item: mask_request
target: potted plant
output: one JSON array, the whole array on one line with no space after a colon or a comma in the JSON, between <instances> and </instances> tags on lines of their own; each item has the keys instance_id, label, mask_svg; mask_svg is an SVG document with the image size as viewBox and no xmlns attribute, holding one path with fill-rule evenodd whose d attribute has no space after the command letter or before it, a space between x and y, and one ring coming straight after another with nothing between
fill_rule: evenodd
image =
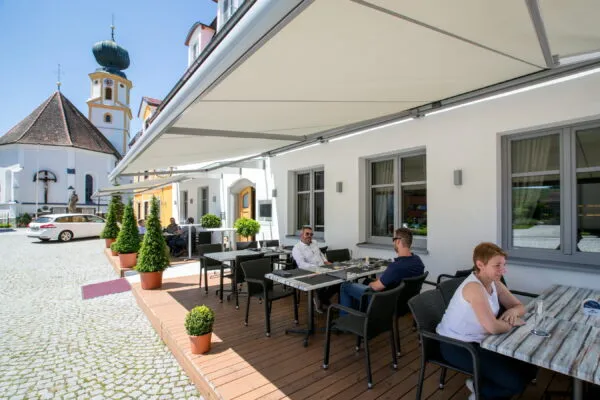
<instances>
[{"instance_id":1,"label":"potted plant","mask_svg":"<svg viewBox=\"0 0 600 400\"><path fill-rule=\"evenodd\" d=\"M162 272L169 266L169 255L166 242L162 232L159 216L159 200L153 196L151 203L151 207L150 214L146 222L146 230L135 268L140 273L142 289L150 290L160 288L162 284Z\"/></svg>"},{"instance_id":2,"label":"potted plant","mask_svg":"<svg viewBox=\"0 0 600 400\"><path fill-rule=\"evenodd\" d=\"M191 349L192 354L203 354L209 351L211 347L211 341L214 319L215 317L214 312L209 306L204 305L194 307L186 316L185 321L185 327L190 339Z\"/></svg>"},{"instance_id":3,"label":"potted plant","mask_svg":"<svg viewBox=\"0 0 600 400\"><path fill-rule=\"evenodd\" d=\"M260 224L256 220L249 218L242 217L238 219L234 222L234 227L239 235L246 238L246 240L249 240L260 231Z\"/></svg>"},{"instance_id":4,"label":"potted plant","mask_svg":"<svg viewBox=\"0 0 600 400\"><path fill-rule=\"evenodd\" d=\"M111 247L115 246L115 250L119 253L119 260L122 268L131 268L136 265L137 257L137 253L140 248L140 238L133 211L133 205L131 200L124 210L123 220L123 224L116 241Z\"/></svg>"},{"instance_id":5,"label":"potted plant","mask_svg":"<svg viewBox=\"0 0 600 400\"><path fill-rule=\"evenodd\" d=\"M109 205L106 221L105 225L100 235L100 237L105 239L106 248L110 248L112 243L115 242L120 230L117 221L116 217L117 199L113 196Z\"/></svg>"},{"instance_id":6,"label":"potted plant","mask_svg":"<svg viewBox=\"0 0 600 400\"><path fill-rule=\"evenodd\" d=\"M201 217L201 224L203 228L217 228L221 227L222 222L220 218L214 214L206 214Z\"/></svg>"},{"instance_id":7,"label":"potted plant","mask_svg":"<svg viewBox=\"0 0 600 400\"><path fill-rule=\"evenodd\" d=\"M110 244L111 256L115 256L114 257L118 256L119 253L118 252L117 242L115 240L114 242Z\"/></svg>"}]
</instances>

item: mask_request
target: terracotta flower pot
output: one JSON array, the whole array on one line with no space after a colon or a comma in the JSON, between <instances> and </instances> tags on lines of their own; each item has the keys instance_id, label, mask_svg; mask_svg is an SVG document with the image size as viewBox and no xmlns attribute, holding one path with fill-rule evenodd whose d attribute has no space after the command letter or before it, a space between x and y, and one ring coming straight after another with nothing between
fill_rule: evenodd
<instances>
[{"instance_id":1,"label":"terracotta flower pot","mask_svg":"<svg viewBox=\"0 0 600 400\"><path fill-rule=\"evenodd\" d=\"M117 256L120 254L118 252L111 249L111 255L116 257Z\"/></svg>"},{"instance_id":2,"label":"terracotta flower pot","mask_svg":"<svg viewBox=\"0 0 600 400\"><path fill-rule=\"evenodd\" d=\"M111 244L115 242L117 240L113 238L114 239L107 239L109 238L105 239L105 242L106 248L110 249Z\"/></svg>"},{"instance_id":3,"label":"terracotta flower pot","mask_svg":"<svg viewBox=\"0 0 600 400\"><path fill-rule=\"evenodd\" d=\"M163 271L157 272L140 272L141 281L141 285L142 289L147 290L157 289L161 287L162 283L162 276Z\"/></svg>"},{"instance_id":4,"label":"terracotta flower pot","mask_svg":"<svg viewBox=\"0 0 600 400\"><path fill-rule=\"evenodd\" d=\"M119 260L121 268L132 268L136 265L137 261L137 253L127 253L125 254L119 253Z\"/></svg>"},{"instance_id":5,"label":"terracotta flower pot","mask_svg":"<svg viewBox=\"0 0 600 400\"><path fill-rule=\"evenodd\" d=\"M207 334L199 336L189 336L192 354L202 354L206 353L210 350L211 346L211 342L212 332Z\"/></svg>"}]
</instances>

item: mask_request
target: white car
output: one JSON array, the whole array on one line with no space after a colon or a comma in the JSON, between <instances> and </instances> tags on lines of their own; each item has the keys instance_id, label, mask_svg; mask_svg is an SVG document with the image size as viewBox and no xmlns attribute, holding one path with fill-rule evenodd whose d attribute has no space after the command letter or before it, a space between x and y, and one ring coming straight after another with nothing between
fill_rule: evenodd
<instances>
[{"instance_id":1,"label":"white car","mask_svg":"<svg viewBox=\"0 0 600 400\"><path fill-rule=\"evenodd\" d=\"M52 214L39 217L28 225L27 236L37 238L42 241L55 240L66 242L74 238L95 237L99 236L105 225L105 221L103 218L89 214Z\"/></svg>"}]
</instances>

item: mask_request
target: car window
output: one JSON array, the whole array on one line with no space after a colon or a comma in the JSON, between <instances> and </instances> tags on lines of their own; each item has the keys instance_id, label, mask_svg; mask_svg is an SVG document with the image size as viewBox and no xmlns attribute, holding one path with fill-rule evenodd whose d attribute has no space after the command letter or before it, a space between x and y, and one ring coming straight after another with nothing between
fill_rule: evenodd
<instances>
[{"instance_id":1,"label":"car window","mask_svg":"<svg viewBox=\"0 0 600 400\"><path fill-rule=\"evenodd\" d=\"M88 222L100 223L104 223L105 222L102 218L94 216L86 216Z\"/></svg>"},{"instance_id":2,"label":"car window","mask_svg":"<svg viewBox=\"0 0 600 400\"><path fill-rule=\"evenodd\" d=\"M70 217L72 218L72 222L78 223L87 222L86 218L84 216L78 215L77 215Z\"/></svg>"},{"instance_id":3,"label":"car window","mask_svg":"<svg viewBox=\"0 0 600 400\"><path fill-rule=\"evenodd\" d=\"M66 223L73 222L72 218L74 217L68 216L63 216L65 217L60 217L56 218L56 222L59 223Z\"/></svg>"},{"instance_id":4,"label":"car window","mask_svg":"<svg viewBox=\"0 0 600 400\"><path fill-rule=\"evenodd\" d=\"M33 221L33 222L38 223L45 223L53 221L53 217L38 217L38 218Z\"/></svg>"}]
</instances>

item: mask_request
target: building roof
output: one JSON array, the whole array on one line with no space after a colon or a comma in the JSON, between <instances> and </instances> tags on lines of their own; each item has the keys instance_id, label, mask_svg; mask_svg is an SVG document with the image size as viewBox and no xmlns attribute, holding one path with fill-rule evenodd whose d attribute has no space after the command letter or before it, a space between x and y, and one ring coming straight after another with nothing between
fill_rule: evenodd
<instances>
[{"instance_id":1,"label":"building roof","mask_svg":"<svg viewBox=\"0 0 600 400\"><path fill-rule=\"evenodd\" d=\"M38 144L48 146L58 146L73 147L98 152L112 154L120 160L121 156L118 151L102 133L59 91L57 91L25 118L0 138L0 145L15 144Z\"/></svg>"},{"instance_id":2,"label":"building roof","mask_svg":"<svg viewBox=\"0 0 600 400\"><path fill-rule=\"evenodd\" d=\"M153 107L158 107L162 102L162 100L157 99L145 96L143 96L140 102L140 105L138 111L138 117L141 118L140 113L145 102L148 106Z\"/></svg>"}]
</instances>

